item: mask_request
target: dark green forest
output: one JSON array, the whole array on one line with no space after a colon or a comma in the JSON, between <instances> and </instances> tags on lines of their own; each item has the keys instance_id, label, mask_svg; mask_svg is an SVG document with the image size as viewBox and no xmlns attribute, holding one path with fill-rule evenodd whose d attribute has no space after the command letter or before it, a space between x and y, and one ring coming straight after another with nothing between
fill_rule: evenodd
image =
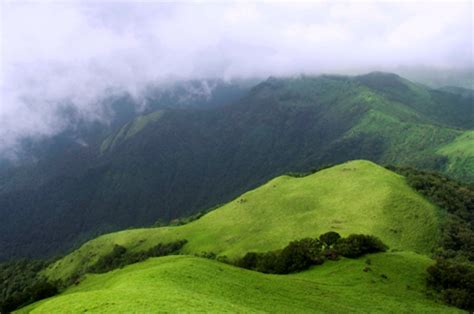
<instances>
[{"instance_id":1,"label":"dark green forest","mask_svg":"<svg viewBox=\"0 0 474 314\"><path fill-rule=\"evenodd\" d=\"M0 263L0 313L8 313L20 307L38 300L46 298L56 294L58 290L55 284L49 282L38 273L50 263L46 261L21 259L23 260L13 261L6 263Z\"/></svg>"}]
</instances>

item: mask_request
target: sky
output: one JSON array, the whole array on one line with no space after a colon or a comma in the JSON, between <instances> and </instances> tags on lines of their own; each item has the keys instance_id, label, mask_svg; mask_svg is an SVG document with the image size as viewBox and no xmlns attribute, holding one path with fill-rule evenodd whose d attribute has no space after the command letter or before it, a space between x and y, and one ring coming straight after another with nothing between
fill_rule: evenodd
<instances>
[{"instance_id":1,"label":"sky","mask_svg":"<svg viewBox=\"0 0 474 314\"><path fill-rule=\"evenodd\" d=\"M157 84L183 79L216 77L226 79L304 74L359 72L403 66L432 66L440 68L473 68L473 6L471 1L368 1L260 2L238 1L217 2L91 1L0 1L0 156L14 155L19 148L18 141L25 137L42 138L62 132L69 124L60 113L65 104L73 106L80 115L89 120L107 120L107 111L101 101L113 91L126 90L138 100L145 85L151 83Z\"/></svg>"}]
</instances>

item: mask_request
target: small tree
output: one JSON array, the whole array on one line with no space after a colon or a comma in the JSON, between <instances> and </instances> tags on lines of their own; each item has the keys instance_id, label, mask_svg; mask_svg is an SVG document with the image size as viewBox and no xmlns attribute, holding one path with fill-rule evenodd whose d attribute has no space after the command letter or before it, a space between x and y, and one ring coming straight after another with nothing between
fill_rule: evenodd
<instances>
[{"instance_id":1,"label":"small tree","mask_svg":"<svg viewBox=\"0 0 474 314\"><path fill-rule=\"evenodd\" d=\"M341 237L337 232L331 231L320 235L320 237L319 238L322 243L324 243L325 247L328 248L329 248L337 242Z\"/></svg>"},{"instance_id":2,"label":"small tree","mask_svg":"<svg viewBox=\"0 0 474 314\"><path fill-rule=\"evenodd\" d=\"M246 255L239 260L238 259L237 266L238 266L243 268L255 270L257 263L258 258L258 254L254 252L248 252Z\"/></svg>"},{"instance_id":3,"label":"small tree","mask_svg":"<svg viewBox=\"0 0 474 314\"><path fill-rule=\"evenodd\" d=\"M283 249L280 255L281 263L281 273L288 273L300 271L308 268L312 265L318 264L322 264L324 260L322 250L322 243L318 239L306 238L304 239L290 242L288 246Z\"/></svg>"},{"instance_id":4,"label":"small tree","mask_svg":"<svg viewBox=\"0 0 474 314\"><path fill-rule=\"evenodd\" d=\"M339 239L334 247L337 253L345 257L354 258L361 256L368 253L385 252L388 248L381 240L374 236L361 234L350 234L347 238L343 238Z\"/></svg>"}]
</instances>

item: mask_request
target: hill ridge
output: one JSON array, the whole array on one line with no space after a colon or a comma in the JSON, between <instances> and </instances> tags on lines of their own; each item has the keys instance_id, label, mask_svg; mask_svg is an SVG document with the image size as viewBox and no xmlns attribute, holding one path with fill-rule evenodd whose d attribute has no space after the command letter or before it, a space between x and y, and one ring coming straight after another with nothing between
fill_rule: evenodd
<instances>
[{"instance_id":1,"label":"hill ridge","mask_svg":"<svg viewBox=\"0 0 474 314\"><path fill-rule=\"evenodd\" d=\"M108 253L116 243L134 251L145 250L158 243L186 239L188 242L182 250L187 254L209 252L234 258L242 255L249 251L266 251L283 247L291 240L307 237L316 237L325 232L333 230L345 235L352 233L363 233L372 234L379 237L393 249L414 251L427 254L434 246L439 236L439 222L442 212L407 185L403 177L371 162L358 160L345 163L319 171L311 175L299 178L284 176L273 179L260 187L243 194L232 201L185 225L127 230L104 235L86 243L80 248L52 265L45 273L51 280L64 279L78 272L82 272L102 255ZM367 189L372 192L364 194Z\"/></svg>"}]
</instances>

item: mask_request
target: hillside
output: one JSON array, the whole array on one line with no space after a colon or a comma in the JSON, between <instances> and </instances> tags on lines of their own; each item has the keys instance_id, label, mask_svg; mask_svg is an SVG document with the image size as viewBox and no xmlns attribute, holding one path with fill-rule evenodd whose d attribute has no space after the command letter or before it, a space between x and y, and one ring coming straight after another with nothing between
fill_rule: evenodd
<instances>
[{"instance_id":1,"label":"hillside","mask_svg":"<svg viewBox=\"0 0 474 314\"><path fill-rule=\"evenodd\" d=\"M459 178L467 180L470 178L470 174L474 173L474 131L466 131L461 134L452 142L439 148L438 153L448 158L448 168L451 172L456 174Z\"/></svg>"},{"instance_id":2,"label":"hillside","mask_svg":"<svg viewBox=\"0 0 474 314\"><path fill-rule=\"evenodd\" d=\"M425 292L424 271L431 262L429 258L412 253L384 253L370 256L372 272L364 272L364 259L329 262L302 273L290 275L267 275L238 268L217 262L195 257L175 256L155 258L101 275L89 275L79 284L70 288L58 296L35 303L17 312L20 313L83 312L106 313L129 312L243 312L247 313L260 312L372 312L380 312L453 313L462 311L435 302L427 298Z\"/></svg>"},{"instance_id":3,"label":"hillside","mask_svg":"<svg viewBox=\"0 0 474 314\"><path fill-rule=\"evenodd\" d=\"M325 232L333 230L345 236L351 233L364 233L379 236L392 250L407 250L422 253L429 253L438 240L442 212L409 187L403 177L373 163L366 161L352 161L300 178L285 176L279 177L252 191L246 193L225 205L188 224L180 226L129 230L108 234L91 241L54 264L45 272L50 280L65 279L83 271L100 257L110 252L116 243L134 251L145 250L159 243L182 239L189 240L183 251L188 254L206 252L211 252L231 258L239 257L250 251L265 251L284 247L289 241L305 237L316 237Z\"/></svg>"},{"instance_id":4,"label":"hillside","mask_svg":"<svg viewBox=\"0 0 474 314\"><path fill-rule=\"evenodd\" d=\"M205 109L171 107L126 122L96 144L78 151L66 152L38 165L50 174L46 178L38 175L36 170L22 169L1 180L0 189L0 259L23 256L48 256L64 252L99 234L134 227L150 226L158 220L165 222L225 203L243 193L287 172L306 171L326 165L357 159L366 159L382 164L393 164L440 171L450 176L470 182L474 181L474 159L461 147L470 147L474 140L468 135L474 127L472 94L432 89L413 83L394 74L376 72L355 77L329 75L286 78L271 78L255 86L239 100L228 105L212 106Z\"/></svg>"}]
</instances>

